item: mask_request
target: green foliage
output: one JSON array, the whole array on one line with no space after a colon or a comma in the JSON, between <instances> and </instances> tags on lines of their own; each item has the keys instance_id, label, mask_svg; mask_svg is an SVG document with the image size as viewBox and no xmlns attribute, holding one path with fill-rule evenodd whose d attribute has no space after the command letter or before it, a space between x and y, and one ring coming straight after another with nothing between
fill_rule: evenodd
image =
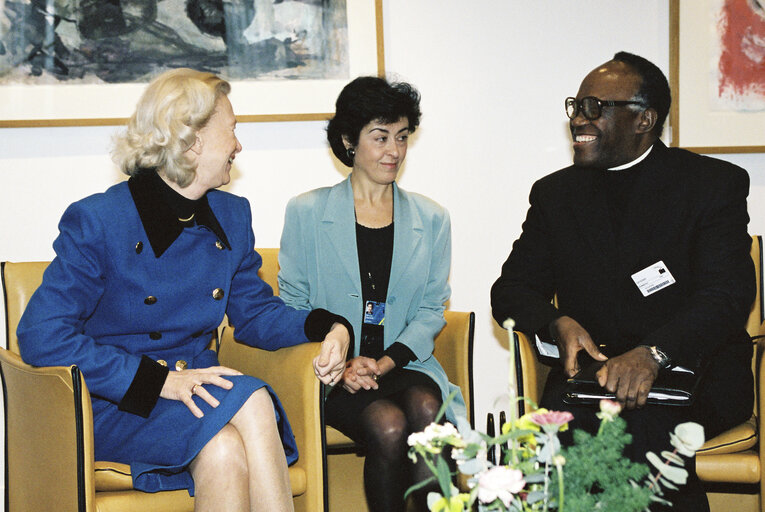
<instances>
[{"instance_id":1,"label":"green foliage","mask_svg":"<svg viewBox=\"0 0 765 512\"><path fill-rule=\"evenodd\" d=\"M653 492L644 485L639 485L649 474L648 465L632 462L623 456L624 447L632 442L631 435L625 432L626 422L618 417L612 421L604 422L598 435L594 436L580 430L574 432L574 445L561 451L567 461L564 467L565 505L566 512L591 512L595 510L618 510L622 512L638 512L644 510L651 502Z\"/></svg>"}]
</instances>

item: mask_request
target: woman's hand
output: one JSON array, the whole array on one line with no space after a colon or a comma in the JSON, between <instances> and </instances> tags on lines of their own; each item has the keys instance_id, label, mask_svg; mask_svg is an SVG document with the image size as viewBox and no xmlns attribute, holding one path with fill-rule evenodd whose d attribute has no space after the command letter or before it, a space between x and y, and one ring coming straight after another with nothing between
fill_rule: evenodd
<instances>
[{"instance_id":1,"label":"woman's hand","mask_svg":"<svg viewBox=\"0 0 765 512\"><path fill-rule=\"evenodd\" d=\"M196 417L201 418L204 414L191 398L195 394L213 407L217 407L220 403L202 386L206 384L215 385L224 389L230 389L234 386L232 382L222 377L224 375L242 375L240 371L221 366L175 371L170 370L160 393L160 397L183 402Z\"/></svg>"},{"instance_id":2,"label":"woman's hand","mask_svg":"<svg viewBox=\"0 0 765 512\"><path fill-rule=\"evenodd\" d=\"M378 389L377 381L382 372L376 360L369 357L359 356L354 358L346 364L345 371L343 375L343 387L349 392L353 394L362 389L368 390L373 389Z\"/></svg>"},{"instance_id":3,"label":"woman's hand","mask_svg":"<svg viewBox=\"0 0 765 512\"><path fill-rule=\"evenodd\" d=\"M320 354L313 361L314 372L319 380L326 385L332 385L336 383L344 372L346 357L350 342L350 335L346 327L340 323L335 323L332 327L322 343Z\"/></svg>"}]
</instances>

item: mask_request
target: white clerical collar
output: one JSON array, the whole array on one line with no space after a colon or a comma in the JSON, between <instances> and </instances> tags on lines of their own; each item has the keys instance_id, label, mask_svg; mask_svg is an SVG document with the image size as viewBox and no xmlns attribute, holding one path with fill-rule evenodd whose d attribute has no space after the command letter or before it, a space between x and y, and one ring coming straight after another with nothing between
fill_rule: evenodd
<instances>
[{"instance_id":1,"label":"white clerical collar","mask_svg":"<svg viewBox=\"0 0 765 512\"><path fill-rule=\"evenodd\" d=\"M649 154L653 148L653 144L640 156L636 159L628 163L615 167L607 169L609 171L618 171L626 169L631 167L637 164L646 158Z\"/></svg>"}]
</instances>

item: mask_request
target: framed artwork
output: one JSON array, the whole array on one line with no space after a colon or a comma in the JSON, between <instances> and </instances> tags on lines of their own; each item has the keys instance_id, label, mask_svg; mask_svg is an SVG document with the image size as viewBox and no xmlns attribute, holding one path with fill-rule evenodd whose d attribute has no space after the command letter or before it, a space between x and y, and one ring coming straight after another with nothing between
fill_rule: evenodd
<instances>
[{"instance_id":1,"label":"framed artwork","mask_svg":"<svg viewBox=\"0 0 765 512\"><path fill-rule=\"evenodd\" d=\"M702 153L732 153L765 152L765 2L761 0L670 0L670 82L673 98L672 108L670 113L671 145L685 148Z\"/></svg>"},{"instance_id":2,"label":"framed artwork","mask_svg":"<svg viewBox=\"0 0 765 512\"><path fill-rule=\"evenodd\" d=\"M122 124L130 116L141 93L152 78L170 68L187 67L216 73L232 83L231 101L238 121L326 120L334 110L334 101L344 84L359 75L384 75L382 0L78 0L0 0L0 127L103 125Z\"/></svg>"}]
</instances>

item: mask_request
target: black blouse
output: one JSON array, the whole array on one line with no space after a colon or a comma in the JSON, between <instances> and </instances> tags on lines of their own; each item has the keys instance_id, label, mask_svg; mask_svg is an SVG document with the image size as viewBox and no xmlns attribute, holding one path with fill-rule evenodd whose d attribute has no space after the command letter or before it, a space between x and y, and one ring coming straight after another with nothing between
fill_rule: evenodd
<instances>
[{"instance_id":1,"label":"black blouse","mask_svg":"<svg viewBox=\"0 0 765 512\"><path fill-rule=\"evenodd\" d=\"M393 252L394 228L393 223L381 228L369 228L356 222L356 230L357 248L361 281L362 297L365 308L368 301L386 304ZM360 341L360 355L371 358L378 359L387 354L395 363L397 367L403 367L409 362L415 359L414 353L404 344L397 342L391 345L388 349L384 351L384 325L367 324L362 322Z\"/></svg>"}]
</instances>

